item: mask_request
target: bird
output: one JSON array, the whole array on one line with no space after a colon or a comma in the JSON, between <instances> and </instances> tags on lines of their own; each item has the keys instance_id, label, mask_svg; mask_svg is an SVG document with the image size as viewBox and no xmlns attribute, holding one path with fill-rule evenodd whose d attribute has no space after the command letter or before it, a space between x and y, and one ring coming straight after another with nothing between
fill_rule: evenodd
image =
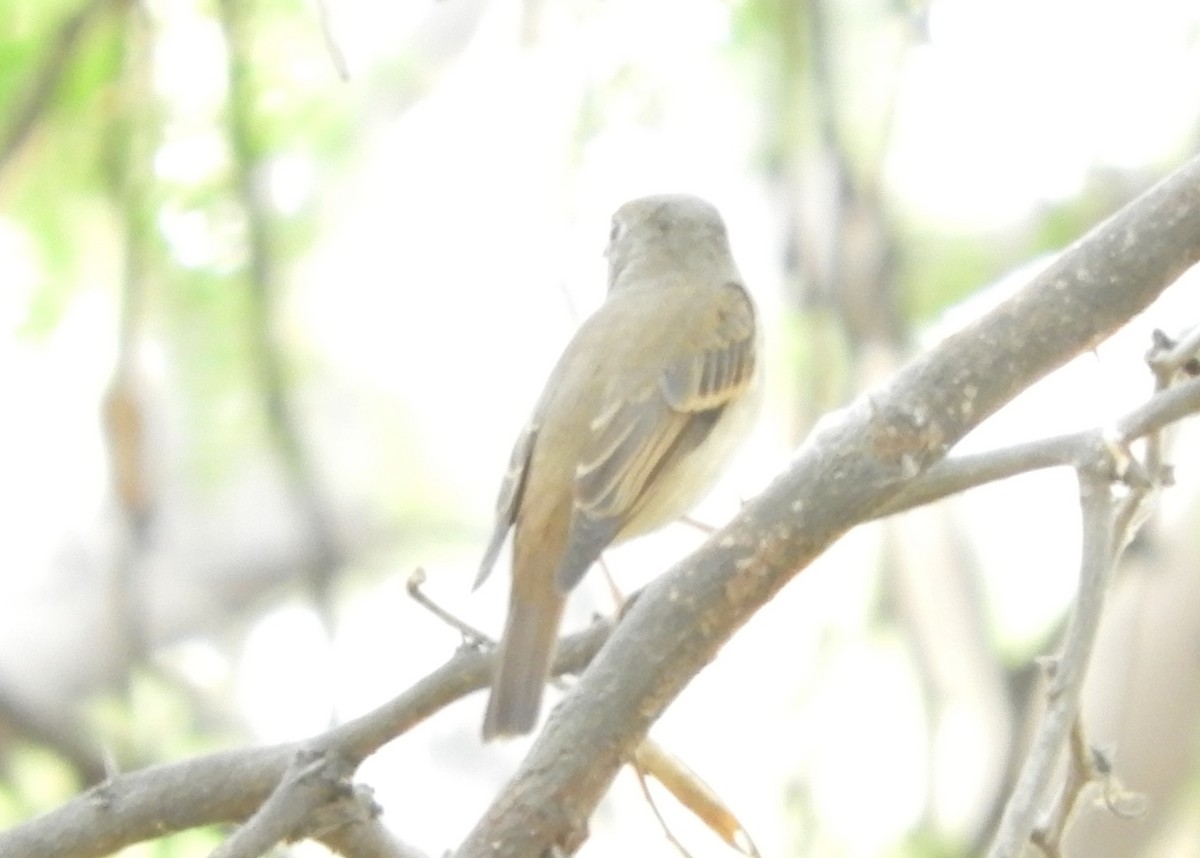
<instances>
[{"instance_id":1,"label":"bird","mask_svg":"<svg viewBox=\"0 0 1200 858\"><path fill-rule=\"evenodd\" d=\"M683 515L708 492L756 418L761 397L760 327L757 310L733 259L723 218L710 202L688 194L659 194L626 201L614 214L607 248L608 284L604 302L579 327L550 374L531 416L517 438L497 499L495 524L474 584L477 589L490 574L510 530L514 531L509 605L482 729L483 740L527 734L536 726L567 596L607 547L660 528Z\"/></svg>"}]
</instances>

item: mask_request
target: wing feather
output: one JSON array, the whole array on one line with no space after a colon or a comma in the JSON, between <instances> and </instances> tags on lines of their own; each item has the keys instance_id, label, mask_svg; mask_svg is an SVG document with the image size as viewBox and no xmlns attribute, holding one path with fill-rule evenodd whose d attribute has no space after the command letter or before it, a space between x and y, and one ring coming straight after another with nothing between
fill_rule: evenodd
<instances>
[{"instance_id":1,"label":"wing feather","mask_svg":"<svg viewBox=\"0 0 1200 858\"><path fill-rule=\"evenodd\" d=\"M599 544L600 533L611 539L632 515L661 471L702 444L724 407L745 392L753 380L755 365L755 313L741 286L731 283L715 310L716 318L701 319L694 329L708 331L708 338L692 353L658 368L637 391L613 388L591 425L592 435L576 473L576 502L566 555L577 559L560 567L559 586L564 590L572 587L607 543Z\"/></svg>"},{"instance_id":2,"label":"wing feather","mask_svg":"<svg viewBox=\"0 0 1200 858\"><path fill-rule=\"evenodd\" d=\"M494 529L472 588L477 589L491 573L498 555L515 520L524 491L529 462L538 432L537 424L531 422L524 427L514 446L507 471L502 481L497 501Z\"/></svg>"}]
</instances>

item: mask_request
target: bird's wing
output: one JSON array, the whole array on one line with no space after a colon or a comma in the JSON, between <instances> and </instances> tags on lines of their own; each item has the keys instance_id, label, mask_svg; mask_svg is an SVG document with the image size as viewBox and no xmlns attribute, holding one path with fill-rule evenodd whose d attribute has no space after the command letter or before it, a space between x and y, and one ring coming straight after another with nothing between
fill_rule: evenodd
<instances>
[{"instance_id":1,"label":"bird's wing","mask_svg":"<svg viewBox=\"0 0 1200 858\"><path fill-rule=\"evenodd\" d=\"M515 519L524 490L529 462L537 435L538 427L534 420L523 428L514 446L507 471L502 481L497 502L495 526L472 589L478 588L490 574L500 550Z\"/></svg>"},{"instance_id":2,"label":"bird's wing","mask_svg":"<svg viewBox=\"0 0 1200 858\"><path fill-rule=\"evenodd\" d=\"M627 521L659 473L703 443L725 406L746 392L753 379L756 359L754 310L742 287L731 282L691 329L702 333L688 354L654 368L632 391L615 384L590 425L591 437L576 471L575 508L566 554L559 570L558 583L562 591L571 588Z\"/></svg>"}]
</instances>

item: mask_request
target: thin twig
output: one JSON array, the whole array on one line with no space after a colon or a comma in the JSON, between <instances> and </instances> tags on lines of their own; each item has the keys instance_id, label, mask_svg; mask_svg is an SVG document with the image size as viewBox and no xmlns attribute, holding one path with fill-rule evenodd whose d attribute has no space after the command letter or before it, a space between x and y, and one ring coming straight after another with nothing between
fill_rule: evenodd
<instances>
[{"instance_id":1,"label":"thin twig","mask_svg":"<svg viewBox=\"0 0 1200 858\"><path fill-rule=\"evenodd\" d=\"M424 570L418 567L410 576L406 584L407 593L415 602L462 635L467 646L487 652L494 651L498 646L498 641L454 614L439 604L422 589L426 579ZM548 679L549 684L561 691L569 690L571 684L562 676L553 676ZM603 557L599 561L603 566Z\"/></svg>"},{"instance_id":2,"label":"thin twig","mask_svg":"<svg viewBox=\"0 0 1200 858\"><path fill-rule=\"evenodd\" d=\"M1086 788L1099 777L1093 762L1093 755L1084 735L1082 721L1077 713L1069 734L1069 751L1066 777L1046 819L1031 834L1031 840L1047 858L1059 858L1061 854L1061 843L1068 824Z\"/></svg>"},{"instance_id":3,"label":"thin twig","mask_svg":"<svg viewBox=\"0 0 1200 858\"><path fill-rule=\"evenodd\" d=\"M489 650L496 648L496 642L486 634L441 606L425 593L422 588L426 580L426 574L423 568L417 567L406 581L406 590L409 597L436 617L459 632L469 646Z\"/></svg>"},{"instance_id":4,"label":"thin twig","mask_svg":"<svg viewBox=\"0 0 1200 858\"><path fill-rule=\"evenodd\" d=\"M631 765L644 797L653 814L657 820L664 836L670 844L674 846L684 858L692 858L691 854L674 834L666 820L663 816L649 788L646 775L635 761Z\"/></svg>"},{"instance_id":5,"label":"thin twig","mask_svg":"<svg viewBox=\"0 0 1200 858\"><path fill-rule=\"evenodd\" d=\"M1091 461L1082 463L1077 472L1083 518L1081 563L1079 588L1060 656L1048 662L1047 707L1000 823L989 853L989 858L1018 858L1034 832L1044 796L1062 749L1077 718L1084 677L1098 629L1113 562L1111 463L1107 447L1100 446Z\"/></svg>"},{"instance_id":6,"label":"thin twig","mask_svg":"<svg viewBox=\"0 0 1200 858\"><path fill-rule=\"evenodd\" d=\"M1200 379L1190 379L1175 387L1155 394L1117 420L1108 428L1093 429L1022 443L1001 449L952 457L944 460L913 481L878 511L877 517L896 514L987 483L1046 468L1071 466L1080 460L1081 451L1091 449L1101 441L1123 445L1156 432L1173 423L1200 410Z\"/></svg>"}]
</instances>

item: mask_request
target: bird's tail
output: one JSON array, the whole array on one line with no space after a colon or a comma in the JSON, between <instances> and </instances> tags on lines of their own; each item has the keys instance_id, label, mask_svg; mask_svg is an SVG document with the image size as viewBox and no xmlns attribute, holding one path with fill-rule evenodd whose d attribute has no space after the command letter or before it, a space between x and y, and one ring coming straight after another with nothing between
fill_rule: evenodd
<instances>
[{"instance_id":1,"label":"bird's tail","mask_svg":"<svg viewBox=\"0 0 1200 858\"><path fill-rule=\"evenodd\" d=\"M527 734L532 731L538 719L543 691L551 666L565 599L558 591L553 574L537 575L544 570L524 569L524 574L514 578L507 621L500 647L482 732L484 740ZM527 582L533 586L519 586Z\"/></svg>"}]
</instances>

